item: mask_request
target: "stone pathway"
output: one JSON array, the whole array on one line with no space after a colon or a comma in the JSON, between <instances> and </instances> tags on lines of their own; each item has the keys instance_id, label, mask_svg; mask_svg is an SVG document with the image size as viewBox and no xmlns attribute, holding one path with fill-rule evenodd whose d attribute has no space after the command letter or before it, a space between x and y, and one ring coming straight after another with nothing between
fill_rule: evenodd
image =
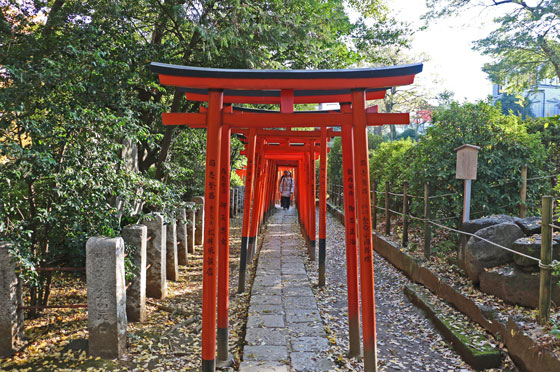
<instances>
[{"instance_id":1,"label":"stone pathway","mask_svg":"<svg viewBox=\"0 0 560 372\"><path fill-rule=\"evenodd\" d=\"M243 359L240 368L241 372L328 371L334 369L331 361L325 357L329 346L324 328L304 265L305 243L299 231L297 220L297 213L293 208L288 211L279 210L270 218L265 232L261 237L263 242L259 257L256 275L252 288Z\"/></svg>"}]
</instances>

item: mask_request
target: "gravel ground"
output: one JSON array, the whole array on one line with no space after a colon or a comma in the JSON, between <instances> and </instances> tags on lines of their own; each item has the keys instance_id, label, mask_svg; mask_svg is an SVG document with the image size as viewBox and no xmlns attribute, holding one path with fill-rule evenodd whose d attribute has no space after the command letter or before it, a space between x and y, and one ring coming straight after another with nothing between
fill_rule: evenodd
<instances>
[{"instance_id":1,"label":"gravel ground","mask_svg":"<svg viewBox=\"0 0 560 372\"><path fill-rule=\"evenodd\" d=\"M413 305L403 293L402 288L411 281L376 253L374 263L376 299L376 313L379 371L457 371L464 372L472 370L448 344L433 327L422 311ZM345 251L345 227L328 213L327 224L327 264L326 275L327 285L325 289L319 289L316 285L318 281L317 262L306 261L308 274L312 282L320 311L328 333L331 337L331 357L338 365L341 371L363 371L363 365L355 360L349 360L345 355L348 349L347 301ZM507 357L501 368L490 371L517 371Z\"/></svg>"}]
</instances>

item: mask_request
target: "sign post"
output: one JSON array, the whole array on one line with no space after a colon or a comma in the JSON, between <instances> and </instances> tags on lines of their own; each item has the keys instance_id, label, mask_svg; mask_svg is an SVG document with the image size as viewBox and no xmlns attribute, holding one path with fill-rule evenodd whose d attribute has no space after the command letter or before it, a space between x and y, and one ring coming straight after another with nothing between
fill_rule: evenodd
<instances>
[{"instance_id":1,"label":"sign post","mask_svg":"<svg viewBox=\"0 0 560 372\"><path fill-rule=\"evenodd\" d=\"M468 144L465 144L455 149L457 153L456 172L456 179L465 179L464 188L464 194L463 213L462 222L470 221L471 184L471 181L477 179L477 158L480 147Z\"/></svg>"}]
</instances>

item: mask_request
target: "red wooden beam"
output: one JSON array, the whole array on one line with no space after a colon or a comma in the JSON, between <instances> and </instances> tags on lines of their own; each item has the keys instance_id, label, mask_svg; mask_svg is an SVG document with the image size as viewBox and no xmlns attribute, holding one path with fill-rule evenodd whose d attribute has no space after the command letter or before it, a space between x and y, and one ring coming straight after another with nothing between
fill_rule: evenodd
<instances>
[{"instance_id":1,"label":"red wooden beam","mask_svg":"<svg viewBox=\"0 0 560 372\"><path fill-rule=\"evenodd\" d=\"M327 103L336 102L348 102L352 99L350 94L338 94L336 95L319 95L299 96L295 96L293 103L298 104ZM224 96L224 103L251 104L281 104L281 97L259 96L244 96L241 95L237 96ZM192 93L186 93L186 98L191 101L202 102L208 102L208 94ZM382 90L380 91L371 91L366 93L367 100L373 100L382 99L385 97L386 91Z\"/></svg>"},{"instance_id":2,"label":"red wooden beam","mask_svg":"<svg viewBox=\"0 0 560 372\"><path fill-rule=\"evenodd\" d=\"M349 78L321 79L258 79L252 78L246 79L202 77L159 74L160 84L171 86L191 88L230 89L264 90L293 89L295 88L313 90L353 89L362 88L386 88L394 86L409 85L413 83L415 74L399 76L348 79Z\"/></svg>"},{"instance_id":3,"label":"red wooden beam","mask_svg":"<svg viewBox=\"0 0 560 372\"><path fill-rule=\"evenodd\" d=\"M284 128L289 127L333 127L347 125L351 125L352 121L352 116L348 113L285 113L261 113L233 112L233 113L223 113L223 123L229 125L233 128L257 128L262 129L276 127ZM206 128L206 113L164 113L162 116L162 125L187 125L193 128ZM391 124L410 124L409 113L367 113L367 126L373 126ZM299 131L291 131L293 136L297 136Z\"/></svg>"}]
</instances>

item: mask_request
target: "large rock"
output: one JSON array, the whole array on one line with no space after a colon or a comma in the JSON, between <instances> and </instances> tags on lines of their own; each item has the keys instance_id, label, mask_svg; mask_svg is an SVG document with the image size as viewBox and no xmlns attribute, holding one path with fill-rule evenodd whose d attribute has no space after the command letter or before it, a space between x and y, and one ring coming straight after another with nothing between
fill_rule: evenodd
<instances>
[{"instance_id":1,"label":"large rock","mask_svg":"<svg viewBox=\"0 0 560 372\"><path fill-rule=\"evenodd\" d=\"M530 237L525 237L518 239L514 242L513 249L516 251L539 259L541 251L541 235L535 235ZM522 271L538 271L538 261L530 259L524 256L514 255L514 262ZM560 242L556 240L553 240L553 249L552 260L560 260Z\"/></svg>"},{"instance_id":2,"label":"large rock","mask_svg":"<svg viewBox=\"0 0 560 372\"><path fill-rule=\"evenodd\" d=\"M511 304L537 308L539 300L539 291L540 277L539 273L528 273L518 270L515 266L511 264L480 273L480 291L493 295ZM557 285L559 277L553 277L552 292L552 301L555 303L560 303L560 287Z\"/></svg>"},{"instance_id":3,"label":"large rock","mask_svg":"<svg viewBox=\"0 0 560 372\"><path fill-rule=\"evenodd\" d=\"M515 221L514 217L509 216L500 214L502 215L495 215L481 218L464 222L461 227L462 231L473 234L480 230L490 226L496 225L504 223L514 223Z\"/></svg>"},{"instance_id":4,"label":"large rock","mask_svg":"<svg viewBox=\"0 0 560 372\"><path fill-rule=\"evenodd\" d=\"M519 226L512 222L507 222L489 226L477 231L474 236L470 238L466 246L465 255L465 268L468 276L474 283L478 283L479 279L479 274L486 268L499 266L513 261L513 253L498 247L476 237L480 237L499 245L512 249L515 241L525 235Z\"/></svg>"},{"instance_id":5,"label":"large rock","mask_svg":"<svg viewBox=\"0 0 560 372\"><path fill-rule=\"evenodd\" d=\"M541 217L533 216L534 217L519 218L515 218L514 221L523 231L525 235L529 236L541 233Z\"/></svg>"}]
</instances>

